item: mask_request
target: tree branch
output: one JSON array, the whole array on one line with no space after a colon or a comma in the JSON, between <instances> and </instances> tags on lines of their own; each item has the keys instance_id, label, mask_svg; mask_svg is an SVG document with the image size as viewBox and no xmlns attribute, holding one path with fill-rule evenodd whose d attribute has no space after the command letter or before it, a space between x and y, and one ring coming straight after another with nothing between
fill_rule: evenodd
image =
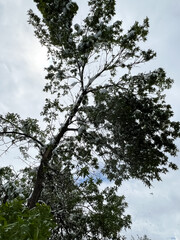
<instances>
[{"instance_id":1,"label":"tree branch","mask_svg":"<svg viewBox=\"0 0 180 240\"><path fill-rule=\"evenodd\" d=\"M9 134L17 134L31 139L37 143L42 147L44 146L44 144L34 137L28 134L24 133L20 132L22 133L14 131L3 131L5 132L0 132L0 135Z\"/></svg>"}]
</instances>

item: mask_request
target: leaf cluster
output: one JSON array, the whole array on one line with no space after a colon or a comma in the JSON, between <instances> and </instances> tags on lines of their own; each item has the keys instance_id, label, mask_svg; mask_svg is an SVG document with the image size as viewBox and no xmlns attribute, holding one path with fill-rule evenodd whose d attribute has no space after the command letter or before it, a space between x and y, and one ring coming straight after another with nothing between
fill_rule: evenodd
<instances>
[{"instance_id":1,"label":"leaf cluster","mask_svg":"<svg viewBox=\"0 0 180 240\"><path fill-rule=\"evenodd\" d=\"M24 201L18 199L14 199L14 200L10 202L6 202L5 204L1 204L0 209L0 239L19 240L19 239L26 240L43 240L47 239L50 235L50 231L55 225L53 218L50 212L50 208L44 204L39 204L34 208L30 210L25 206Z\"/></svg>"}]
</instances>

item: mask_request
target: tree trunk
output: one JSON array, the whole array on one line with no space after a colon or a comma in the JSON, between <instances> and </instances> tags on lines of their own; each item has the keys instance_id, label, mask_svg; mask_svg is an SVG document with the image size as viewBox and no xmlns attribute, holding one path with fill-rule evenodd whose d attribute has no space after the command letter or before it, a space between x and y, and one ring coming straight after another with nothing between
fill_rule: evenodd
<instances>
[{"instance_id":1,"label":"tree trunk","mask_svg":"<svg viewBox=\"0 0 180 240\"><path fill-rule=\"evenodd\" d=\"M48 163L50 160L51 159L53 150L57 147L60 141L64 135L67 130L69 125L70 125L73 118L77 112L81 104L84 97L87 93L87 92L88 91L84 90L79 97L73 108L70 113L68 118L66 119L65 123L62 128L61 128L59 133L54 139L54 140L53 144L47 146L45 152L42 157L41 163L38 170L35 184L34 189L29 199L28 200L28 206L30 209L34 207L38 201L40 197L41 193L43 189L43 185L45 181L46 173L47 170L48 172Z\"/></svg>"}]
</instances>

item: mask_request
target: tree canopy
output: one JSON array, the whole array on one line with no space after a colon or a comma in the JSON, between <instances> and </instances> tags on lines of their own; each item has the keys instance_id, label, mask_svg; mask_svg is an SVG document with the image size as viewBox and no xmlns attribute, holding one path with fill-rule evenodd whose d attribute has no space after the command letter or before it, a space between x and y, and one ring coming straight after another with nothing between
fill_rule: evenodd
<instances>
[{"instance_id":1,"label":"tree canopy","mask_svg":"<svg viewBox=\"0 0 180 240\"><path fill-rule=\"evenodd\" d=\"M127 32L123 31L121 20L113 21L116 13L115 0L88 0L89 11L85 19L81 22L75 17L78 13L78 1L64 0L34 0L41 15L37 15L29 9L29 22L34 28L36 36L42 45L47 47L49 65L46 69L47 73L44 89L48 96L41 114L46 127L42 128L39 119L26 118L22 119L17 113L9 113L0 116L0 139L4 147L4 152L10 151L12 146L17 146L24 159L28 159L30 149L36 149L39 165L24 169L18 174L14 173L11 168L1 168L1 204L8 204L16 199L22 200L21 206L38 211L40 203L44 203L50 207L57 227L48 226L52 233L49 239L124 239L120 233L122 229L130 227L131 221L130 216L125 214L126 203L123 196L117 196L117 190L121 185L122 181L130 179L139 179L149 187L154 180L161 180L161 174L166 174L169 169L177 169L176 165L169 159L169 155L176 156L177 152L175 141L180 135L180 123L172 120L173 112L170 105L166 103L164 90L169 89L173 82L162 68L143 73L133 74L133 68L149 61L157 55L150 49L144 50L141 43L147 40L149 24L148 18L144 19L142 24L135 22ZM103 182L109 183L109 187L103 187ZM52 219L51 215L47 216Z\"/></svg>"}]
</instances>

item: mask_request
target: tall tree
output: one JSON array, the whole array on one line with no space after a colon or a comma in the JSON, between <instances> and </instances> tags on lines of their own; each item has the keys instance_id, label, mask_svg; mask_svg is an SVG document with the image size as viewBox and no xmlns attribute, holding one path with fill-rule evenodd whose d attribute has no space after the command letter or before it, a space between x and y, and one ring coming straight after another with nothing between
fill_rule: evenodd
<instances>
[{"instance_id":1,"label":"tall tree","mask_svg":"<svg viewBox=\"0 0 180 240\"><path fill-rule=\"evenodd\" d=\"M162 67L146 73L133 74L132 70L135 66L149 61L156 56L152 49L144 50L140 47L140 41L146 41L149 25L147 17L142 24L135 22L126 33L122 30L122 21L112 21L115 14L115 0L88 0L89 13L82 23L75 22L74 18L78 12L78 3L70 0L34 0L42 16L36 15L31 9L29 13L29 23L34 26L35 34L39 39L41 44L47 47L50 65L47 69L45 92L49 93L41 114L46 125L45 129L41 128L37 119L28 118L23 120L18 114L9 113L4 116L0 114L0 132L1 140L7 148L5 151L10 150L11 146L17 145L24 158L28 158L28 151L32 148L38 151L37 157L39 164L34 173L29 189L31 195L27 198L28 206L31 210L40 200L50 205L58 226L53 230L52 239L121 239L119 233L121 229L130 226L130 217L124 215L126 204L123 196L117 196L116 192L122 181L133 178L142 180L147 186L151 186L153 180L161 180L161 173L167 173L169 168L176 170L177 166L168 159L168 155L176 156L177 148L174 142L176 138L180 136L180 123L172 120L173 112L170 105L166 104L163 92L171 87L173 80L167 77ZM113 187L102 188L102 181L110 181ZM4 188L4 202L10 198ZM32 173L33 168L24 172Z\"/></svg>"}]
</instances>

